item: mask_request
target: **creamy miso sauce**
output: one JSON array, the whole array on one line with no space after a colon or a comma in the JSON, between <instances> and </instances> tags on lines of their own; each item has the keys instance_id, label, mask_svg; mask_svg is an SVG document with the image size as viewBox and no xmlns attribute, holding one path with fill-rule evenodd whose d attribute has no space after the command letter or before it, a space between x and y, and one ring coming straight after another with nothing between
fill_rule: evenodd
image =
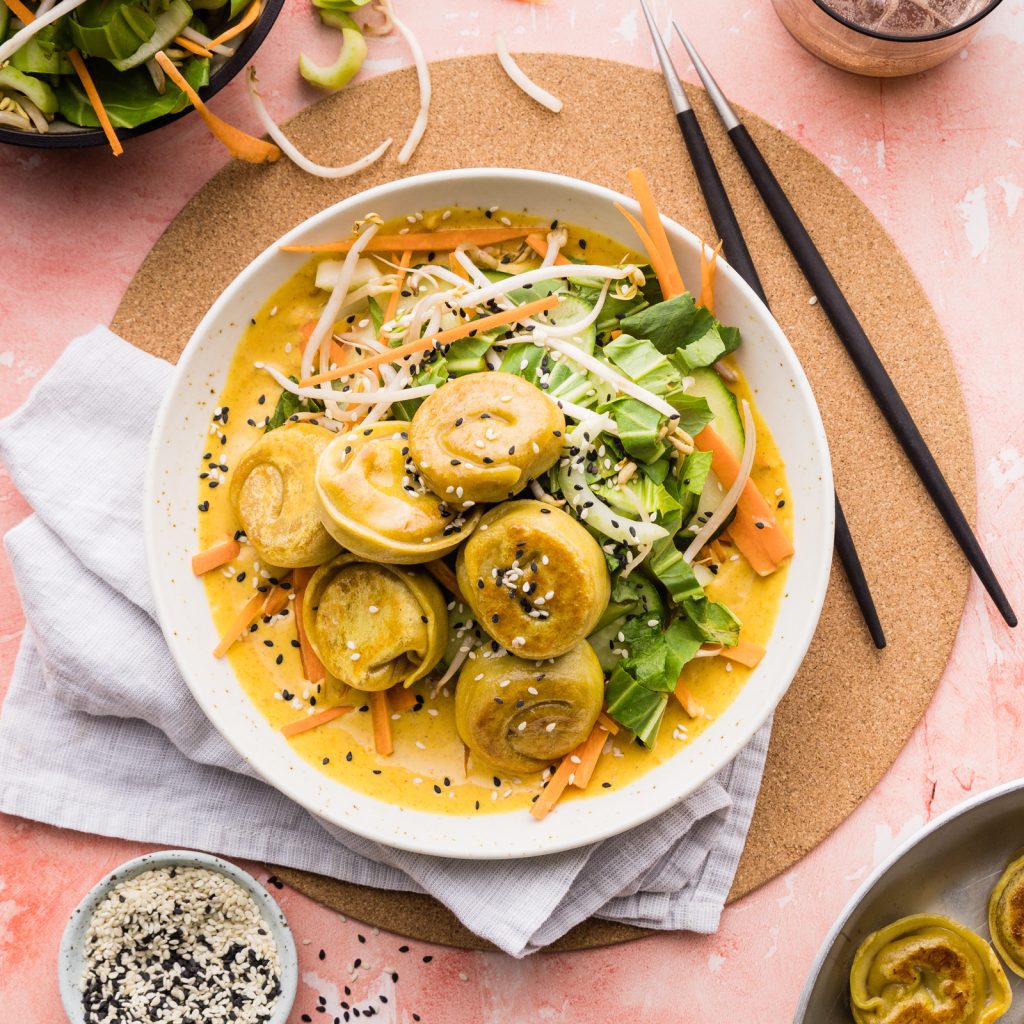
<instances>
[{"instance_id":1,"label":"creamy miso sauce","mask_svg":"<svg viewBox=\"0 0 1024 1024\"><path fill-rule=\"evenodd\" d=\"M464 747L455 729L453 682L432 698L428 680L413 687L425 699L417 710L392 715L394 753L387 758L375 754L369 708L353 690L345 702L356 704L356 710L325 725L287 740L303 758L336 781L382 800L425 811L464 814L525 810L541 788L541 775L511 777L473 759L467 768ZM240 529L228 499L229 472L245 450L259 438L280 394L279 385L253 364L264 361L297 376L304 339L301 328L319 315L329 293L314 288L315 270L319 255L267 299L241 335L210 429L199 472L213 475L199 480L199 504L199 544L203 550ZM704 708L704 717L692 720L671 697L654 751L640 747L623 732L611 739L611 752L601 758L587 791L571 788L562 799L579 799L629 784L649 769L668 760L719 717L743 688L752 671L720 657L697 659L685 667L685 683ZM233 645L227 656L246 694L276 730L316 709L317 691L303 677L291 608ZM743 559L725 560L706 592L712 599L727 604L741 620L743 638L766 646L784 593L787 567L766 578L758 577ZM252 548L247 545L232 563L203 577L217 632L223 633L258 586L285 573L271 566L260 566ZM757 455L752 477L771 504L785 503L774 512L785 531L792 535L792 514L784 466L768 428L754 408L751 393L741 378L732 390L751 401L758 432ZM440 211L425 214L423 222L410 227L403 219L384 225L381 233L467 226L497 226L504 215L517 225L534 220L515 213L456 210L442 223ZM610 239L566 225L570 234L566 254L583 255L582 239L589 262L614 264L624 257L641 259Z\"/></svg>"}]
</instances>

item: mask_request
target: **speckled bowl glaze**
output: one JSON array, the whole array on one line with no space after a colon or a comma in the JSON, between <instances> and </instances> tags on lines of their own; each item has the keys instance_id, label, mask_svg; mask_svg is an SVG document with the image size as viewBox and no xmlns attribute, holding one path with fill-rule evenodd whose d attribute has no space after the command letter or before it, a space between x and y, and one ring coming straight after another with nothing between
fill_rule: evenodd
<instances>
[{"instance_id":1,"label":"speckled bowl glaze","mask_svg":"<svg viewBox=\"0 0 1024 1024\"><path fill-rule=\"evenodd\" d=\"M255 901L277 946L281 969L280 979L281 993L269 1024L286 1024L296 996L298 976L297 953L292 933L283 913L269 893L248 873L223 859L203 853L183 850L169 850L154 852L125 862L98 882L72 913L63 933L58 956L58 974L61 999L69 1021L73 1024L83 1024L84 1020L80 982L84 968L83 949L86 931L96 907L113 887L146 871L167 867L202 868L224 874L240 885Z\"/></svg>"},{"instance_id":2,"label":"speckled bowl glaze","mask_svg":"<svg viewBox=\"0 0 1024 1024\"><path fill-rule=\"evenodd\" d=\"M764 305L733 270L720 262L715 305L722 320L741 329L740 363L786 463L793 504L795 549L783 601L766 655L732 705L691 744L626 787L568 803L539 822L520 812L471 817L414 811L376 799L335 782L298 756L250 702L228 662L210 655L218 640L201 581L191 573L190 558L198 546L196 464L232 355L248 323L267 298L302 266L308 256L280 251L277 244L322 243L346 236L355 220L372 211L389 218L431 208L493 206L573 223L635 245L613 203L635 210L636 203L611 190L571 178L525 170L467 169L407 178L360 193L310 218L260 255L228 287L201 322L184 351L156 423L150 449L145 498L147 558L159 621L183 676L212 723L264 779L321 818L377 842L417 852L455 858L496 859L538 856L586 845L630 829L687 797L733 759L771 714L791 682L807 650L823 604L832 558L834 507L830 459L821 419L805 376L788 341ZM700 243L695 235L669 220L665 227L685 280L699 280Z\"/></svg>"}]
</instances>

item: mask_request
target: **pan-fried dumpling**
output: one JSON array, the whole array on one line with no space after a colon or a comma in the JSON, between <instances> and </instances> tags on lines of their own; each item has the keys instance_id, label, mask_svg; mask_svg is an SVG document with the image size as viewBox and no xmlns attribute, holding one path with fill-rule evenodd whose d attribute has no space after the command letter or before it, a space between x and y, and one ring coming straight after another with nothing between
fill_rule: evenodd
<instances>
[{"instance_id":1,"label":"pan-fried dumpling","mask_svg":"<svg viewBox=\"0 0 1024 1024\"><path fill-rule=\"evenodd\" d=\"M502 657L467 660L461 671L456 691L456 724L461 739L472 752L498 767L511 772L538 772L567 754L587 739L601 710L604 696L604 675L594 650L584 641L563 655L542 665L509 655Z\"/></svg>"},{"instance_id":2,"label":"pan-fried dumpling","mask_svg":"<svg viewBox=\"0 0 1024 1024\"><path fill-rule=\"evenodd\" d=\"M229 489L229 498L244 532L261 559L274 566L292 568L313 566L335 557L341 549L322 524L318 513L314 479L317 460L334 435L322 427L299 423L268 431L246 451L234 468Z\"/></svg>"},{"instance_id":3,"label":"pan-fried dumpling","mask_svg":"<svg viewBox=\"0 0 1024 1024\"><path fill-rule=\"evenodd\" d=\"M611 584L603 553L595 539L578 522L560 510L537 500L506 502L484 513L477 531L460 550L457 559L457 580L481 627L509 652L528 659L554 658L573 648L593 630L608 604Z\"/></svg>"},{"instance_id":4,"label":"pan-fried dumpling","mask_svg":"<svg viewBox=\"0 0 1024 1024\"><path fill-rule=\"evenodd\" d=\"M303 621L309 640L328 673L335 679L355 689L370 691L387 689L395 685L410 685L430 672L442 658L447 642L448 619L445 601L433 580L427 574L397 566L364 561L352 554L344 554L317 569L307 586L303 603Z\"/></svg>"},{"instance_id":5,"label":"pan-fried dumpling","mask_svg":"<svg viewBox=\"0 0 1024 1024\"><path fill-rule=\"evenodd\" d=\"M323 451L316 469L316 489L319 512L324 527L345 548L363 557L387 563L414 564L433 560L452 550L470 534L481 514L480 509L463 510L440 498L423 484L410 457L408 423L392 421L355 429L334 439Z\"/></svg>"},{"instance_id":6,"label":"pan-fried dumpling","mask_svg":"<svg viewBox=\"0 0 1024 1024\"><path fill-rule=\"evenodd\" d=\"M551 468L560 456L565 430L565 418L557 405L538 388L519 377L501 371L471 374L453 379L428 396L416 412L409 428L411 453L426 483L438 494L462 508L460 503L499 502L517 493L532 479Z\"/></svg>"}]
</instances>

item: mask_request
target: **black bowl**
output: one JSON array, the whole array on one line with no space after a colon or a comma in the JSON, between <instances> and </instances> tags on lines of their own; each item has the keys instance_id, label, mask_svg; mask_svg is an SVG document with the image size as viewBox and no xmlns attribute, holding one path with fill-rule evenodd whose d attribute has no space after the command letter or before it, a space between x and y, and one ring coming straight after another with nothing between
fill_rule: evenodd
<instances>
[{"instance_id":1,"label":"black bowl","mask_svg":"<svg viewBox=\"0 0 1024 1024\"><path fill-rule=\"evenodd\" d=\"M285 0L264 0L260 16L238 46L234 54L211 74L209 85L197 91L204 100L208 100L233 79L249 62L266 37L283 8ZM106 137L101 128L80 128L39 133L0 125L0 142L35 148L58 149L94 147L108 144ZM132 129L118 128L115 132L121 140L139 136L158 129L192 112L193 108L190 104L177 113L166 115Z\"/></svg>"}]
</instances>

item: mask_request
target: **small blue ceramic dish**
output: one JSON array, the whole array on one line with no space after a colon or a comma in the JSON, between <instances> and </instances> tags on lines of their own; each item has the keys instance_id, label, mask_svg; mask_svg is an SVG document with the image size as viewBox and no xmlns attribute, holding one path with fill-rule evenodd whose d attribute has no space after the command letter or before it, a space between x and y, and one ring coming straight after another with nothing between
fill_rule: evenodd
<instances>
[{"instance_id":1,"label":"small blue ceramic dish","mask_svg":"<svg viewBox=\"0 0 1024 1024\"><path fill-rule=\"evenodd\" d=\"M230 863L215 856L192 851L170 850L154 852L126 862L104 877L87 895L71 915L61 941L58 962L60 994L70 1024L85 1024L81 984L84 967L84 943L89 924L98 905L113 887L144 872L165 867L193 867L218 872L233 880L249 894L256 904L277 947L280 964L280 993L269 1024L286 1024L296 996L298 975L297 953L292 933L282 912L270 894L249 874Z\"/></svg>"}]
</instances>

